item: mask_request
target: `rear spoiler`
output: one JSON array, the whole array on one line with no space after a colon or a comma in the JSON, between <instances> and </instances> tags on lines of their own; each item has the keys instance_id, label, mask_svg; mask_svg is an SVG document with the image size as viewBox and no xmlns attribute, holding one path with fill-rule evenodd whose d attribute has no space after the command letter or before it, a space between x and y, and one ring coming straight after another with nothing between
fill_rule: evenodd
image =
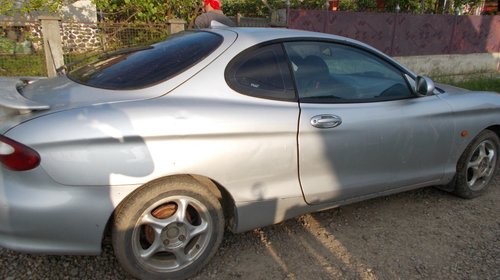
<instances>
[{"instance_id":1,"label":"rear spoiler","mask_svg":"<svg viewBox=\"0 0 500 280\"><path fill-rule=\"evenodd\" d=\"M3 107L22 111L45 110L50 109L49 105L39 103L35 101L30 100L24 97L21 93L22 88L27 85L42 78L20 78L0 77L0 107Z\"/></svg>"}]
</instances>

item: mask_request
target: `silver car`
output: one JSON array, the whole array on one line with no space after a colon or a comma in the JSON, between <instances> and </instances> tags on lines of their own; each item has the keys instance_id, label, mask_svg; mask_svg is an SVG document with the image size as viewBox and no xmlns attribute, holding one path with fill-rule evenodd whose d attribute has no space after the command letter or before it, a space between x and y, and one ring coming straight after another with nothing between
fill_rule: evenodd
<instances>
[{"instance_id":1,"label":"silver car","mask_svg":"<svg viewBox=\"0 0 500 280\"><path fill-rule=\"evenodd\" d=\"M467 199L484 193L499 164L500 93L473 92L444 85L434 85L430 78L417 76L398 62L361 42L325 34L283 29L214 28L205 30L185 32L148 47L131 49L104 56L97 61L53 79L0 79L1 122L0 129L0 246L20 251L54 254L100 254L103 236L110 231L116 258L132 276L146 279L185 278L195 275L214 254L222 240L225 228L240 232L276 223L295 216L362 200L428 186L439 186Z\"/></svg>"}]
</instances>

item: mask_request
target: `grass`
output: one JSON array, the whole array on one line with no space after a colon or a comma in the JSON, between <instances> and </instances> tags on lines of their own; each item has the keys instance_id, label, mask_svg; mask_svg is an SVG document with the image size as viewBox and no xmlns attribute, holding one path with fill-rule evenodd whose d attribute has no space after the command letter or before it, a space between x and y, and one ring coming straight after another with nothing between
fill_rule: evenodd
<instances>
[{"instance_id":1,"label":"grass","mask_svg":"<svg viewBox=\"0 0 500 280\"><path fill-rule=\"evenodd\" d=\"M491 91L500 92L500 77L494 77L490 78L479 78L458 82L448 82L444 81L444 83L463 88L471 90L487 91Z\"/></svg>"},{"instance_id":2,"label":"grass","mask_svg":"<svg viewBox=\"0 0 500 280\"><path fill-rule=\"evenodd\" d=\"M20 54L14 55L8 54L0 55L0 76L47 76L47 72L45 62L45 58L43 54L21 55ZM65 65L76 61L82 61L82 63L73 66L72 69L97 56L90 54L64 55Z\"/></svg>"},{"instance_id":3,"label":"grass","mask_svg":"<svg viewBox=\"0 0 500 280\"><path fill-rule=\"evenodd\" d=\"M43 55L0 55L0 76L46 76L47 74L45 64L45 59Z\"/></svg>"}]
</instances>

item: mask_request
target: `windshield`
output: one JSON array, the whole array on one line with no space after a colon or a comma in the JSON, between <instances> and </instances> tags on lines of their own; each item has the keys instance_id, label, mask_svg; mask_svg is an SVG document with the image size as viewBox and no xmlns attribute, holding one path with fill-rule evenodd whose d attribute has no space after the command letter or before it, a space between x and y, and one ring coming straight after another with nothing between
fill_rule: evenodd
<instances>
[{"instance_id":1,"label":"windshield","mask_svg":"<svg viewBox=\"0 0 500 280\"><path fill-rule=\"evenodd\" d=\"M103 56L98 60L78 69L71 71L68 75L69 78L76 82L90 86L99 88L123 90L141 88L153 85L170 78L182 72L207 56L215 50L223 41L222 37L213 33L199 31L201 32L183 32L171 36L166 40L147 47L137 48L120 51L110 55Z\"/></svg>"}]
</instances>

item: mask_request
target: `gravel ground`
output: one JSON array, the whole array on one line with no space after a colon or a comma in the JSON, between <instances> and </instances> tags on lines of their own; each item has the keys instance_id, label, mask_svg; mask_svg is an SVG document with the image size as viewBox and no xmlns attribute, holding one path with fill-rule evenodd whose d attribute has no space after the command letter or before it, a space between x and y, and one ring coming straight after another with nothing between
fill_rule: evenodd
<instances>
[{"instance_id":1,"label":"gravel ground","mask_svg":"<svg viewBox=\"0 0 500 280\"><path fill-rule=\"evenodd\" d=\"M432 188L423 189L371 200L335 209L298 217L279 224L240 234L227 233L219 251L209 264L195 279L401 279L500 279L500 176L497 176L489 191L481 197L471 200L464 200ZM102 254L98 256L46 256L22 254L0 248L0 279L131 279L120 267L114 258L110 244L104 244Z\"/></svg>"}]
</instances>

